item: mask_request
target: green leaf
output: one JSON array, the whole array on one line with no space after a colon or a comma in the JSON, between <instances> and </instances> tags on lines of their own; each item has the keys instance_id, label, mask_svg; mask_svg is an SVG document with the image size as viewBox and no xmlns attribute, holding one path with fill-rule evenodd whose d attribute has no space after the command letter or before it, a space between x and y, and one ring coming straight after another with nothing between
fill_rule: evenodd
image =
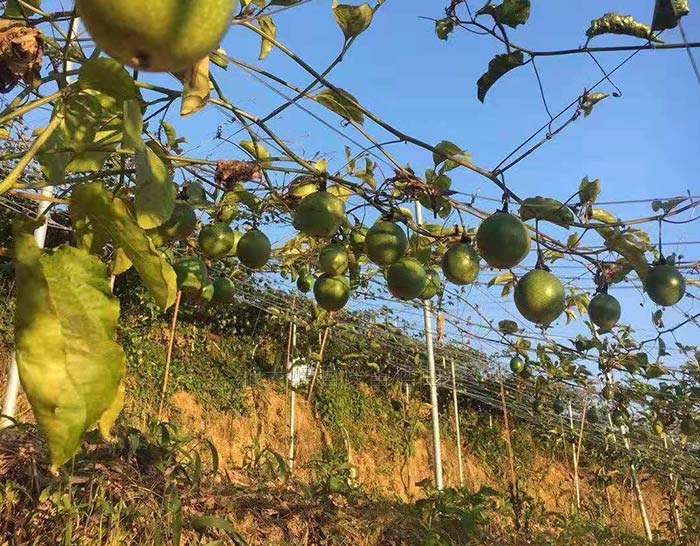
<instances>
[{"instance_id":1,"label":"green leaf","mask_svg":"<svg viewBox=\"0 0 700 546\"><path fill-rule=\"evenodd\" d=\"M604 240L606 248L616 252L621 255L626 263L636 271L643 283L649 268L646 258L645 252L652 250L652 245L646 240L640 237L640 232L629 230L624 232L617 227L595 227L596 230Z\"/></svg>"},{"instance_id":2,"label":"green leaf","mask_svg":"<svg viewBox=\"0 0 700 546\"><path fill-rule=\"evenodd\" d=\"M70 459L79 446L83 432L95 424L112 406L125 373L125 354L115 341L120 302L112 295L104 266L98 258L80 249L64 246L51 253L42 253L31 234L17 228L15 232L15 263L17 279L17 294L15 342L20 378L39 426L46 438L50 461L53 468L57 468Z\"/></svg>"},{"instance_id":3,"label":"green leaf","mask_svg":"<svg viewBox=\"0 0 700 546\"><path fill-rule=\"evenodd\" d=\"M368 28L372 21L373 15L373 11L368 3L356 6L352 5L340 4L333 7L334 16L345 36L346 41L360 34Z\"/></svg>"},{"instance_id":4,"label":"green leaf","mask_svg":"<svg viewBox=\"0 0 700 546\"><path fill-rule=\"evenodd\" d=\"M141 136L143 129L143 116L139 102L134 100L124 101L123 120L123 127L122 148L125 150L134 151L143 146L143 142Z\"/></svg>"},{"instance_id":5,"label":"green leaf","mask_svg":"<svg viewBox=\"0 0 700 546\"><path fill-rule=\"evenodd\" d=\"M210 97L211 84L209 76L209 70L210 62L208 56L183 73L183 88L180 114L184 117L200 111L207 105Z\"/></svg>"},{"instance_id":6,"label":"green leaf","mask_svg":"<svg viewBox=\"0 0 700 546\"><path fill-rule=\"evenodd\" d=\"M138 225L145 229L152 229L158 227L164 223L171 217L174 210L177 193L177 186L173 183L169 169L151 148L142 144L136 151L135 158L136 179L135 198L135 208Z\"/></svg>"},{"instance_id":7,"label":"green leaf","mask_svg":"<svg viewBox=\"0 0 700 546\"><path fill-rule=\"evenodd\" d=\"M124 202L105 190L99 182L77 186L72 195L70 211L71 218L88 218L94 228L109 235L117 247L121 248L134 265L142 280L163 312L174 303L177 291L177 282L175 272L162 255L157 251L144 231L138 225Z\"/></svg>"},{"instance_id":8,"label":"green leaf","mask_svg":"<svg viewBox=\"0 0 700 546\"><path fill-rule=\"evenodd\" d=\"M649 25L637 21L631 16L627 16L612 12L606 14L599 18L592 20L589 29L585 32L589 39L604 34L615 34L636 37L657 42L662 42L653 33Z\"/></svg>"},{"instance_id":9,"label":"green leaf","mask_svg":"<svg viewBox=\"0 0 700 546\"><path fill-rule=\"evenodd\" d=\"M578 194L580 203L583 204L592 204L596 202L601 190L601 184L600 179L597 179L590 181L586 175L582 180L579 186Z\"/></svg>"},{"instance_id":10,"label":"green leaf","mask_svg":"<svg viewBox=\"0 0 700 546\"><path fill-rule=\"evenodd\" d=\"M656 0L652 24L652 30L657 31L665 30L675 28L678 24L679 20L690 12L689 6L687 0Z\"/></svg>"},{"instance_id":11,"label":"green leaf","mask_svg":"<svg viewBox=\"0 0 700 546\"><path fill-rule=\"evenodd\" d=\"M590 214L591 220L595 220L607 224L613 224L618 222L618 220L613 214L606 210L597 208L592 208Z\"/></svg>"},{"instance_id":12,"label":"green leaf","mask_svg":"<svg viewBox=\"0 0 700 546\"><path fill-rule=\"evenodd\" d=\"M262 31L268 36L274 40L276 37L276 25L270 16L266 15L258 17L258 23ZM267 39L262 38L259 56L259 60L265 59L273 48L273 42Z\"/></svg>"},{"instance_id":13,"label":"green leaf","mask_svg":"<svg viewBox=\"0 0 700 546\"><path fill-rule=\"evenodd\" d=\"M12 18L34 15L32 11L25 7L17 0L7 0L4 12L2 17ZM40 7L41 3L41 0L25 0L25 3L36 8Z\"/></svg>"},{"instance_id":14,"label":"green leaf","mask_svg":"<svg viewBox=\"0 0 700 546\"><path fill-rule=\"evenodd\" d=\"M435 24L435 31L438 38L442 40L447 40L449 36L454 30L454 24L452 20L448 18L444 18L436 21Z\"/></svg>"},{"instance_id":15,"label":"green leaf","mask_svg":"<svg viewBox=\"0 0 700 546\"><path fill-rule=\"evenodd\" d=\"M110 58L104 57L99 57L88 61L81 66L79 73L78 83L83 89L96 91L112 97L119 103L131 100L136 100L140 98L139 92L134 80L123 65Z\"/></svg>"},{"instance_id":16,"label":"green leaf","mask_svg":"<svg viewBox=\"0 0 700 546\"><path fill-rule=\"evenodd\" d=\"M317 94L314 99L327 108L345 118L356 122L361 125L364 121L364 115L359 103L353 95L342 89L338 89L338 92L328 89L326 89Z\"/></svg>"},{"instance_id":17,"label":"green leaf","mask_svg":"<svg viewBox=\"0 0 700 546\"><path fill-rule=\"evenodd\" d=\"M499 23L510 27L515 28L520 24L526 23L530 15L530 0L505 0L500 4L496 5L489 3L478 11L477 15L487 14L492 16L495 21Z\"/></svg>"},{"instance_id":18,"label":"green leaf","mask_svg":"<svg viewBox=\"0 0 700 546\"><path fill-rule=\"evenodd\" d=\"M443 173L460 166L457 162L451 159L447 159L448 156L452 156L458 159L469 162L471 159L471 154L463 150L451 141L443 140L435 146L435 150L433 153L433 159L435 167L437 167L441 164L444 163L442 170Z\"/></svg>"},{"instance_id":19,"label":"green leaf","mask_svg":"<svg viewBox=\"0 0 700 546\"><path fill-rule=\"evenodd\" d=\"M541 221L547 221L565 227L573 223L575 219L573 213L569 208L559 201L551 198L538 196L536 197L528 198L522 201L519 213L523 221L534 219Z\"/></svg>"},{"instance_id":20,"label":"green leaf","mask_svg":"<svg viewBox=\"0 0 700 546\"><path fill-rule=\"evenodd\" d=\"M496 55L489 63L487 72L481 76L477 82L478 99L483 103L487 93L494 83L509 71L520 66L524 63L524 57L522 51L515 51L510 53Z\"/></svg>"},{"instance_id":21,"label":"green leaf","mask_svg":"<svg viewBox=\"0 0 700 546\"><path fill-rule=\"evenodd\" d=\"M225 531L232 539L236 546L247 546L247 542L243 538L236 530L232 524L226 520L215 516L201 516L192 519L190 525L193 529L201 534L208 534L213 530L218 530Z\"/></svg>"},{"instance_id":22,"label":"green leaf","mask_svg":"<svg viewBox=\"0 0 700 546\"><path fill-rule=\"evenodd\" d=\"M684 202L687 198L682 197L678 197L666 201L658 200L654 200L651 205L653 211L657 212L662 209L667 215L670 212L680 204Z\"/></svg>"}]
</instances>

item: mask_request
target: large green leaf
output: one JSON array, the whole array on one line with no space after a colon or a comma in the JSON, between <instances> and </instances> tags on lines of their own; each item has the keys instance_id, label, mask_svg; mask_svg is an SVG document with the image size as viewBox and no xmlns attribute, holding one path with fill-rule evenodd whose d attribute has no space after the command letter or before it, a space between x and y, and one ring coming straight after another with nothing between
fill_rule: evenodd
<instances>
[{"instance_id":1,"label":"large green leaf","mask_svg":"<svg viewBox=\"0 0 700 546\"><path fill-rule=\"evenodd\" d=\"M334 16L345 36L346 40L354 37L358 35L368 28L372 21L373 9L366 3L358 6L341 4L333 6Z\"/></svg>"},{"instance_id":2,"label":"large green leaf","mask_svg":"<svg viewBox=\"0 0 700 546\"><path fill-rule=\"evenodd\" d=\"M97 91L110 96L120 103L130 100L137 100L140 96L138 89L134 80L123 65L112 59L104 57L100 57L95 59L90 60L82 65L80 69L78 83L81 88Z\"/></svg>"},{"instance_id":3,"label":"large green leaf","mask_svg":"<svg viewBox=\"0 0 700 546\"><path fill-rule=\"evenodd\" d=\"M477 82L477 95L479 100L483 102L488 91L496 81L509 71L520 66L524 63L524 57L522 51L516 51L509 53L496 55L489 63L487 72L481 76Z\"/></svg>"},{"instance_id":4,"label":"large green leaf","mask_svg":"<svg viewBox=\"0 0 700 546\"><path fill-rule=\"evenodd\" d=\"M338 89L338 92L328 89L322 91L315 96L315 100L334 112L343 117L361 124L364 122L364 115L358 101L349 93L342 89Z\"/></svg>"},{"instance_id":5,"label":"large green leaf","mask_svg":"<svg viewBox=\"0 0 700 546\"><path fill-rule=\"evenodd\" d=\"M270 16L267 15L258 17L258 23L262 31L268 36L274 40L276 37L276 26L273 20ZM259 60L265 59L273 48L275 44L270 40L262 37L259 55Z\"/></svg>"},{"instance_id":6,"label":"large green leaf","mask_svg":"<svg viewBox=\"0 0 700 546\"><path fill-rule=\"evenodd\" d=\"M596 230L604 240L606 248L616 252L624 258L621 264L633 268L637 273L641 281L645 281L649 268L645 253L652 250L653 247L648 240L648 235L638 230L631 229L624 231L617 227L595 227Z\"/></svg>"},{"instance_id":7,"label":"large green leaf","mask_svg":"<svg viewBox=\"0 0 700 546\"><path fill-rule=\"evenodd\" d=\"M525 199L522 201L519 213L523 221L534 219L541 221L547 221L565 227L574 222L574 216L571 210L566 205L555 199L538 196Z\"/></svg>"},{"instance_id":8,"label":"large green leaf","mask_svg":"<svg viewBox=\"0 0 700 546\"><path fill-rule=\"evenodd\" d=\"M437 167L444 162L444 166L441 170L443 173L453 169L459 166L459 163L447 157L454 157L466 161L470 161L471 155L452 142L445 140L443 140L435 146L435 151L432 152L434 164Z\"/></svg>"},{"instance_id":9,"label":"large green leaf","mask_svg":"<svg viewBox=\"0 0 700 546\"><path fill-rule=\"evenodd\" d=\"M37 423L46 437L51 465L56 468L70 459L78 447L83 433L95 424L111 409L106 425L114 418L114 407L125 370L125 354L115 341L119 307L118 301L112 294L105 267L98 258L80 249L64 246L51 253L42 253L31 234L18 228L15 233L15 263L17 279L17 294L15 344L21 382L32 407Z\"/></svg>"},{"instance_id":10,"label":"large green leaf","mask_svg":"<svg viewBox=\"0 0 700 546\"><path fill-rule=\"evenodd\" d=\"M610 12L599 18L592 20L589 29L585 32L589 39L604 34L615 34L631 36L658 42L662 42L653 33L649 25L636 21L633 17Z\"/></svg>"},{"instance_id":11,"label":"large green leaf","mask_svg":"<svg viewBox=\"0 0 700 546\"><path fill-rule=\"evenodd\" d=\"M177 291L176 274L164 257L155 248L143 229L139 227L124 201L115 197L104 189L100 183L93 183L78 186L73 192L70 211L72 219L87 218L95 230L109 235L116 247L121 248L132 263L162 311L168 308L174 303Z\"/></svg>"},{"instance_id":12,"label":"large green leaf","mask_svg":"<svg viewBox=\"0 0 700 546\"><path fill-rule=\"evenodd\" d=\"M491 15L496 22L515 28L520 24L526 23L530 15L530 0L505 0L500 4L496 5L489 3L482 8L477 12L478 15L485 14Z\"/></svg>"},{"instance_id":13,"label":"large green leaf","mask_svg":"<svg viewBox=\"0 0 700 546\"><path fill-rule=\"evenodd\" d=\"M151 148L142 144L136 148L135 159L136 176L135 201L135 207L138 224L145 229L157 228L164 223L172 216L177 196L177 186L173 183L171 174L167 166Z\"/></svg>"}]
</instances>

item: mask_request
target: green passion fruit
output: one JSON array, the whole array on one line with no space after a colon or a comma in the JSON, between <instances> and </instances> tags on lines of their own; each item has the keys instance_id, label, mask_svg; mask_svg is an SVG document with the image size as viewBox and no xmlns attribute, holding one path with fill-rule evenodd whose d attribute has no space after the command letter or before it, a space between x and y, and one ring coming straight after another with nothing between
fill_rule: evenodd
<instances>
[{"instance_id":1,"label":"green passion fruit","mask_svg":"<svg viewBox=\"0 0 700 546\"><path fill-rule=\"evenodd\" d=\"M433 267L426 270L427 277L425 287L418 297L422 300L428 300L441 293L443 289L439 271L437 268Z\"/></svg>"},{"instance_id":2,"label":"green passion fruit","mask_svg":"<svg viewBox=\"0 0 700 546\"><path fill-rule=\"evenodd\" d=\"M235 290L233 282L229 279L225 278L216 278L213 283L213 295L212 299L215 303L226 304L232 303L235 299Z\"/></svg>"},{"instance_id":3,"label":"green passion fruit","mask_svg":"<svg viewBox=\"0 0 700 546\"><path fill-rule=\"evenodd\" d=\"M605 400L610 401L614 399L615 395L615 387L611 384L607 383L603 388L601 392L602 395Z\"/></svg>"},{"instance_id":4,"label":"green passion fruit","mask_svg":"<svg viewBox=\"0 0 700 546\"><path fill-rule=\"evenodd\" d=\"M646 292L652 301L658 305L666 307L675 305L683 298L686 288L686 283L682 274L673 265L664 264L653 266L648 272L644 283Z\"/></svg>"},{"instance_id":5,"label":"green passion fruit","mask_svg":"<svg viewBox=\"0 0 700 546\"><path fill-rule=\"evenodd\" d=\"M405 254L408 247L408 239L402 227L394 222L380 220L369 229L365 238L365 253L371 261L378 265L390 265L402 258Z\"/></svg>"},{"instance_id":6,"label":"green passion fruit","mask_svg":"<svg viewBox=\"0 0 700 546\"><path fill-rule=\"evenodd\" d=\"M555 398L552 404L552 409L554 413L558 415L559 414L563 413L565 409L565 405L563 401L559 398Z\"/></svg>"},{"instance_id":7,"label":"green passion fruit","mask_svg":"<svg viewBox=\"0 0 700 546\"><path fill-rule=\"evenodd\" d=\"M197 225L197 218L194 209L188 204L182 201L177 201L175 205L173 213L168 220L157 229L159 233L170 240L184 240L194 233Z\"/></svg>"},{"instance_id":8,"label":"green passion fruit","mask_svg":"<svg viewBox=\"0 0 700 546\"><path fill-rule=\"evenodd\" d=\"M417 259L409 257L404 257L392 264L388 269L386 274L387 286L392 295L403 300L409 300L418 297L423 291L427 282L427 274L422 264Z\"/></svg>"},{"instance_id":9,"label":"green passion fruit","mask_svg":"<svg viewBox=\"0 0 700 546\"><path fill-rule=\"evenodd\" d=\"M337 311L343 308L349 300L350 294L350 288L348 280L343 276L329 276L324 274L315 281L313 288L314 297L318 305L323 309L330 312Z\"/></svg>"},{"instance_id":10,"label":"green passion fruit","mask_svg":"<svg viewBox=\"0 0 700 546\"><path fill-rule=\"evenodd\" d=\"M314 285L315 277L311 273L307 271L302 271L299 275L297 279L297 287L300 291L304 293L308 293L312 289Z\"/></svg>"},{"instance_id":11,"label":"green passion fruit","mask_svg":"<svg viewBox=\"0 0 700 546\"><path fill-rule=\"evenodd\" d=\"M611 416L611 420L614 425L620 427L627 423L627 415L622 409L617 409L612 412Z\"/></svg>"},{"instance_id":12,"label":"green passion fruit","mask_svg":"<svg viewBox=\"0 0 700 546\"><path fill-rule=\"evenodd\" d=\"M545 409L545 405L543 401L541 399L537 399L533 401L532 408L534 413L539 415L543 413Z\"/></svg>"},{"instance_id":13,"label":"green passion fruit","mask_svg":"<svg viewBox=\"0 0 700 546\"><path fill-rule=\"evenodd\" d=\"M294 217L293 224L296 229L307 235L314 237L332 237L346 220L344 201L326 191L317 191L303 198L298 207Z\"/></svg>"},{"instance_id":14,"label":"green passion fruit","mask_svg":"<svg viewBox=\"0 0 700 546\"><path fill-rule=\"evenodd\" d=\"M616 325L620 318L621 314L621 306L617 299L610 295L605 293L599 293L592 298L588 306L588 313L592 323L599 327L602 332L608 332Z\"/></svg>"},{"instance_id":15,"label":"green passion fruit","mask_svg":"<svg viewBox=\"0 0 700 546\"><path fill-rule=\"evenodd\" d=\"M364 253L364 248L365 240L368 230L366 226L360 224L354 227L351 231L349 236L349 240L350 246L353 252L357 255Z\"/></svg>"},{"instance_id":16,"label":"green passion fruit","mask_svg":"<svg viewBox=\"0 0 700 546\"><path fill-rule=\"evenodd\" d=\"M344 245L332 243L322 248L319 254L319 268L326 274L330 276L336 276L341 275L347 271L349 263L349 255Z\"/></svg>"},{"instance_id":17,"label":"green passion fruit","mask_svg":"<svg viewBox=\"0 0 700 546\"><path fill-rule=\"evenodd\" d=\"M190 68L217 48L231 22L236 4L235 0L149 0L145 2L137 0L76 0L77 11L97 46L119 62L142 71L171 72Z\"/></svg>"},{"instance_id":18,"label":"green passion fruit","mask_svg":"<svg viewBox=\"0 0 700 546\"><path fill-rule=\"evenodd\" d=\"M232 248L235 242L234 233L228 224L217 222L205 226L201 229L198 239L199 246L203 254L210 258L222 258L228 255Z\"/></svg>"},{"instance_id":19,"label":"green passion fruit","mask_svg":"<svg viewBox=\"0 0 700 546\"><path fill-rule=\"evenodd\" d=\"M510 367L511 371L515 374L519 374L523 372L525 368L525 363L522 358L518 356L513 356L510 361Z\"/></svg>"},{"instance_id":20,"label":"green passion fruit","mask_svg":"<svg viewBox=\"0 0 700 546\"><path fill-rule=\"evenodd\" d=\"M200 258L193 256L182 258L176 261L173 267L177 277L177 285L179 290L188 293L198 293L206 286L210 284L208 273L208 269L205 263Z\"/></svg>"},{"instance_id":21,"label":"green passion fruit","mask_svg":"<svg viewBox=\"0 0 700 546\"><path fill-rule=\"evenodd\" d=\"M471 245L462 242L453 245L444 253L442 260L442 270L447 280L454 284L461 285L467 285L473 283L477 278L479 271L479 256Z\"/></svg>"},{"instance_id":22,"label":"green passion fruit","mask_svg":"<svg viewBox=\"0 0 700 546\"><path fill-rule=\"evenodd\" d=\"M523 317L532 322L544 326L549 326L565 309L565 296L564 289L560 281L552 274L544 270L537 269L527 273L516 284L514 292L514 299L516 306Z\"/></svg>"},{"instance_id":23,"label":"green passion fruit","mask_svg":"<svg viewBox=\"0 0 700 546\"><path fill-rule=\"evenodd\" d=\"M259 269L266 265L271 255L271 243L267 236L261 231L257 229L251 229L240 238L237 248L237 256L240 262L245 266L252 269Z\"/></svg>"},{"instance_id":24,"label":"green passion fruit","mask_svg":"<svg viewBox=\"0 0 700 546\"><path fill-rule=\"evenodd\" d=\"M589 423L594 424L595 424L599 423L600 419L598 409L595 407L590 407L586 412L586 419Z\"/></svg>"},{"instance_id":25,"label":"green passion fruit","mask_svg":"<svg viewBox=\"0 0 700 546\"><path fill-rule=\"evenodd\" d=\"M497 212L484 220L480 225L476 234L477 247L481 256L492 268L509 269L522 262L529 253L531 240L530 235L524 223L518 218L509 213Z\"/></svg>"}]
</instances>

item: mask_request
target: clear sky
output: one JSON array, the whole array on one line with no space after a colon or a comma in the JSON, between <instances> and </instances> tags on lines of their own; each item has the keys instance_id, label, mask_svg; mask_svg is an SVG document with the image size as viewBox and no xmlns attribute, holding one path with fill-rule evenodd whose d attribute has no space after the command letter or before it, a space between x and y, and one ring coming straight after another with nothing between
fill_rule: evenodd
<instances>
[{"instance_id":1,"label":"clear sky","mask_svg":"<svg viewBox=\"0 0 700 546\"><path fill-rule=\"evenodd\" d=\"M358 38L343 62L327 77L336 85L347 89L369 110L402 131L431 143L450 139L470 152L478 165L491 168L547 120L532 66L519 67L494 85L483 104L476 99L476 82L493 56L504 49L495 39L457 29L446 42L436 38L433 22L420 17L441 18L446 1L386 0L368 30ZM700 194L697 163L700 152L700 86L694 76L685 50L640 52L611 78L623 94L600 103L589 118L582 118L507 173L507 184L521 197L544 195L566 201L584 176L603 180L602 202ZM631 15L642 21L651 21L654 0L595 2L533 2L530 23L508 33L512 41L529 49L548 50L582 46L590 20L612 10ZM314 0L275 15L278 39L320 72L333 60L342 46L344 36L334 21L330 0ZM298 108L291 107L270 124L298 152L311 156L317 153L334 158L328 169L339 168L345 162L344 145L360 149ZM602 76L590 56L578 55L538 59L538 66L550 110L556 113ZM186 153L215 159L242 156L233 146L213 139L220 125L227 137L238 131L216 107L186 119L171 119L178 131L189 140ZM273 50L267 59L258 63L259 37L239 25L230 31L223 45L229 55L254 63L302 88L311 78L280 51ZM260 117L284 100L233 64L226 73L215 72L231 102ZM633 324L642 340L654 335L650 315L655 308L639 290L623 284L610 290L623 303L623 321ZM700 259L700 244L684 244L700 240L700 223L664 227L667 253L677 252L689 259ZM453 190L480 194L476 206L494 210L497 204L483 198L501 198L500 191L491 182L463 169L453 171ZM515 313L510 299L500 299L500 288L476 287L469 290L469 300L495 321ZM389 148L392 153L419 173L433 164L429 153L402 143ZM583 271L564 261L553 270L566 281L593 289L593 280ZM626 219L652 215L650 203L605 205L614 215ZM342 125L338 117L311 101L301 103L351 138L364 143L362 137ZM700 11L683 19L689 41L700 41ZM633 45L640 40L619 36L595 38L593 45ZM628 53L597 54L598 61L608 70L618 64ZM568 335L579 331L580 326L564 327L561 320L551 330L552 335ZM697 343L696 326L679 332L679 340ZM677 307L685 313L696 313L700 305L687 299ZM368 121L366 126L379 141L392 138ZM667 312L667 327L683 318L676 310ZM480 323L473 311L462 307L453 311ZM678 29L663 34L666 42L680 42ZM568 235L563 228L553 227L548 232L564 240ZM613 93L612 84L605 82L595 90ZM291 232L278 230L272 234L279 241ZM647 224L653 240L657 237L656 224ZM406 310L406 315L419 325L419 316ZM479 280L485 282L494 274L485 270ZM476 346L490 352L494 347L476 342ZM593 235L586 243L599 244L600 239ZM234 140L247 137L241 131Z\"/></svg>"}]
</instances>

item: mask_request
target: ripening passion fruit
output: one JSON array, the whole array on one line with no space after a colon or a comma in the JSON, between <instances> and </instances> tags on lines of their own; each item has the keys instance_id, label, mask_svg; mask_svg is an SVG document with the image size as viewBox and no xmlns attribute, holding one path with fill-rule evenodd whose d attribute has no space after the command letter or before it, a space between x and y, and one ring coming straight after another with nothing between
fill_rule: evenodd
<instances>
[{"instance_id":1,"label":"ripening passion fruit","mask_svg":"<svg viewBox=\"0 0 700 546\"><path fill-rule=\"evenodd\" d=\"M201 229L198 239L199 246L203 254L210 258L222 258L228 255L234 244L234 233L228 224L217 222L205 226Z\"/></svg>"},{"instance_id":2,"label":"ripening passion fruit","mask_svg":"<svg viewBox=\"0 0 700 546\"><path fill-rule=\"evenodd\" d=\"M658 305L666 307L675 305L683 298L686 289L686 285L684 277L674 266L666 264L653 266L648 272L644 283L646 291L652 301Z\"/></svg>"},{"instance_id":3,"label":"ripening passion fruit","mask_svg":"<svg viewBox=\"0 0 700 546\"><path fill-rule=\"evenodd\" d=\"M497 212L481 222L476 234L477 247L482 258L492 267L503 269L509 269L522 262L529 253L531 240L530 235L524 223L518 218L509 213Z\"/></svg>"},{"instance_id":4,"label":"ripening passion fruit","mask_svg":"<svg viewBox=\"0 0 700 546\"><path fill-rule=\"evenodd\" d=\"M294 216L293 224L296 229L307 235L314 237L332 237L346 220L344 201L326 191L317 191L303 198L298 207Z\"/></svg>"},{"instance_id":5,"label":"ripening passion fruit","mask_svg":"<svg viewBox=\"0 0 700 546\"><path fill-rule=\"evenodd\" d=\"M233 282L229 279L225 278L216 278L213 283L213 292L212 301L221 304L231 304L235 299L235 290Z\"/></svg>"},{"instance_id":6,"label":"ripening passion fruit","mask_svg":"<svg viewBox=\"0 0 700 546\"><path fill-rule=\"evenodd\" d=\"M522 373L525 368L525 363L523 359L518 356L513 356L510 361L510 369L514 374L518 374Z\"/></svg>"},{"instance_id":7,"label":"ripening passion fruit","mask_svg":"<svg viewBox=\"0 0 700 546\"><path fill-rule=\"evenodd\" d=\"M408 257L404 257L392 264L388 269L386 274L387 286L392 295L403 300L409 300L418 297L423 291L427 282L427 274L422 264L414 258Z\"/></svg>"},{"instance_id":8,"label":"ripening passion fruit","mask_svg":"<svg viewBox=\"0 0 700 546\"><path fill-rule=\"evenodd\" d=\"M438 269L434 267L432 267L426 270L427 278L424 289L418 297L422 300L427 300L432 298L442 292L442 285L440 275Z\"/></svg>"},{"instance_id":9,"label":"ripening passion fruit","mask_svg":"<svg viewBox=\"0 0 700 546\"><path fill-rule=\"evenodd\" d=\"M537 269L527 273L517 283L514 292L514 299L516 306L523 317L532 322L546 327L550 324L565 310L565 296L564 289L561 283L553 274L541 269Z\"/></svg>"},{"instance_id":10,"label":"ripening passion fruit","mask_svg":"<svg viewBox=\"0 0 700 546\"><path fill-rule=\"evenodd\" d=\"M371 261L378 265L389 265L397 261L404 256L408 247L408 240L404 231L401 226L393 222L381 220L373 225L368 231L365 240L364 248L366 254Z\"/></svg>"},{"instance_id":11,"label":"ripening passion fruit","mask_svg":"<svg viewBox=\"0 0 700 546\"><path fill-rule=\"evenodd\" d=\"M599 327L602 332L608 332L616 325L620 318L621 314L621 307L619 301L612 296L606 293L599 293L594 296L589 303L588 308L588 313L592 323Z\"/></svg>"},{"instance_id":12,"label":"ripening passion fruit","mask_svg":"<svg viewBox=\"0 0 700 546\"><path fill-rule=\"evenodd\" d=\"M326 274L330 276L335 276L342 275L348 269L349 261L348 253L345 247L340 244L332 243L322 248L319 254L319 268Z\"/></svg>"},{"instance_id":13,"label":"ripening passion fruit","mask_svg":"<svg viewBox=\"0 0 700 546\"><path fill-rule=\"evenodd\" d=\"M314 296L318 305L323 309L331 312L340 310L345 306L349 299L350 295L350 288L348 280L342 276L333 276L323 275L315 281L313 288Z\"/></svg>"},{"instance_id":14,"label":"ripening passion fruit","mask_svg":"<svg viewBox=\"0 0 700 546\"><path fill-rule=\"evenodd\" d=\"M232 20L236 4L235 0L149 0L145 2L137 0L75 0L77 12L98 47L119 62L142 71L171 72L190 68L217 48Z\"/></svg>"},{"instance_id":15,"label":"ripening passion fruit","mask_svg":"<svg viewBox=\"0 0 700 546\"><path fill-rule=\"evenodd\" d=\"M269 239L264 233L257 229L251 229L240 238L237 249L237 255L240 262L245 266L252 269L259 269L266 265L271 255L271 244Z\"/></svg>"},{"instance_id":16,"label":"ripening passion fruit","mask_svg":"<svg viewBox=\"0 0 700 546\"><path fill-rule=\"evenodd\" d=\"M453 244L445 253L442 259L442 270L447 280L454 284L461 285L467 285L473 283L477 278L479 271L479 256L471 245L464 242Z\"/></svg>"}]
</instances>

